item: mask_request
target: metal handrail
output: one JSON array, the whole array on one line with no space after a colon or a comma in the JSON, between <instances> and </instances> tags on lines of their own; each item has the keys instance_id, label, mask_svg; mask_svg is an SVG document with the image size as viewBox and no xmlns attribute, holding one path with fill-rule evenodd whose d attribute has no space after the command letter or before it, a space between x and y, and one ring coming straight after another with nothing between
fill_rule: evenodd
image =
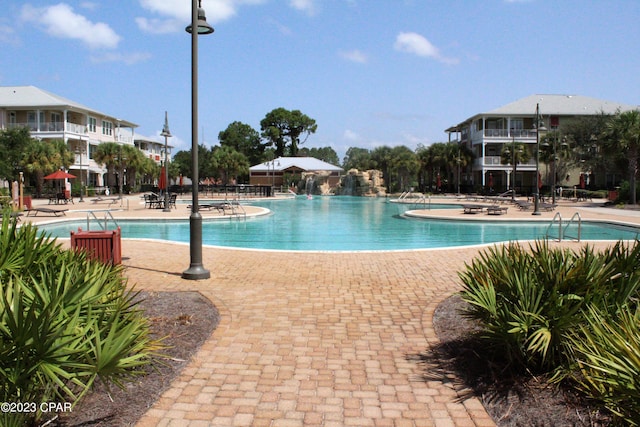
<instances>
[{"instance_id":1,"label":"metal handrail","mask_svg":"<svg viewBox=\"0 0 640 427\"><path fill-rule=\"evenodd\" d=\"M579 212L576 212L567 223L564 228L563 231L563 237L567 237L567 230L568 228L574 221L577 217L577 236L569 236L569 238L573 238L575 240L579 242L581 241L581 226L582 220L580 215Z\"/></svg>"},{"instance_id":2,"label":"metal handrail","mask_svg":"<svg viewBox=\"0 0 640 427\"><path fill-rule=\"evenodd\" d=\"M554 216L546 230L545 237L547 238L552 237L550 232L556 223L557 221L558 227L558 234L557 239L559 242L566 238L573 239L580 242L581 238L581 230L582 220L578 211L572 216L570 220L565 223L563 228L563 221L562 216L558 211ZM577 218L577 236L572 236L567 233L568 228L575 223Z\"/></svg>"},{"instance_id":3,"label":"metal handrail","mask_svg":"<svg viewBox=\"0 0 640 427\"><path fill-rule=\"evenodd\" d=\"M558 241L562 241L563 236L562 221L562 217L561 215L558 211L554 216L546 230L545 237L547 238L551 237L550 231L556 222L556 218L557 218L558 228L558 234L557 239Z\"/></svg>"},{"instance_id":4,"label":"metal handrail","mask_svg":"<svg viewBox=\"0 0 640 427\"><path fill-rule=\"evenodd\" d=\"M87 211L87 231L90 231L91 217L93 217L102 230L107 230L107 225L109 220L113 222L117 228L119 226L116 220L112 215L110 211L98 211L100 212L104 212L104 218L101 219L105 222L103 227L100 222L101 220L95 215L95 211Z\"/></svg>"}]
</instances>

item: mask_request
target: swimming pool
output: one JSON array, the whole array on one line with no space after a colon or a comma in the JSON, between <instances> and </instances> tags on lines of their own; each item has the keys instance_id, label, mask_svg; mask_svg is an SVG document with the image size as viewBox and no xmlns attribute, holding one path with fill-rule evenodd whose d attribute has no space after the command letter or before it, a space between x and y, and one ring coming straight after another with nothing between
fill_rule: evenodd
<instances>
[{"instance_id":1,"label":"swimming pool","mask_svg":"<svg viewBox=\"0 0 640 427\"><path fill-rule=\"evenodd\" d=\"M429 219L410 219L398 215L398 207L384 199L339 196L335 197L316 197L311 200L299 197L294 199L256 202L252 205L265 207L273 211L271 215L240 220L203 220L203 245L209 245L244 248L303 251L382 251L465 246L516 240L532 240L543 238L548 228L548 223L497 221L460 221ZM119 220L123 238L145 238L184 242L189 242L189 223L185 214L185 220ZM632 240L637 238L638 228L583 222L581 235L583 240ZM39 227L57 237L69 237L69 232L80 227L86 228L86 221L77 221ZM447 208L460 209L458 205L441 205L431 204L432 209Z\"/></svg>"}]
</instances>

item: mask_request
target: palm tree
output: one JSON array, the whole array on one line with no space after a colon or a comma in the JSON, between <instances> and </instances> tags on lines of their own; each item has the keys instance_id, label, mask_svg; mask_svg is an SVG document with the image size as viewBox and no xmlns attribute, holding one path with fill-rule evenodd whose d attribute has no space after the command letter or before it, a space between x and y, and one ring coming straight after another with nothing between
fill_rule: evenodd
<instances>
[{"instance_id":1,"label":"palm tree","mask_svg":"<svg viewBox=\"0 0 640 427\"><path fill-rule=\"evenodd\" d=\"M98 164L101 164L107 167L108 173L107 186L115 186L115 174L116 168L119 164L119 160L121 157L121 145L114 142L109 142L98 145L94 153L93 158Z\"/></svg>"},{"instance_id":2,"label":"palm tree","mask_svg":"<svg viewBox=\"0 0 640 427\"><path fill-rule=\"evenodd\" d=\"M41 197L44 181L44 176L53 172L61 166L54 163L54 150L52 145L48 143L36 140L31 140L31 143L28 145L22 161L26 173L30 175L35 183L37 197Z\"/></svg>"},{"instance_id":3,"label":"palm tree","mask_svg":"<svg viewBox=\"0 0 640 427\"><path fill-rule=\"evenodd\" d=\"M501 164L511 164L513 168L513 175L511 183L512 199L515 199L515 184L517 165L523 163L529 162L530 151L526 150L524 144L514 139L511 144L504 144L501 151Z\"/></svg>"},{"instance_id":4,"label":"palm tree","mask_svg":"<svg viewBox=\"0 0 640 427\"><path fill-rule=\"evenodd\" d=\"M625 153L628 160L628 170L630 186L630 204L636 204L636 178L638 167L638 158L640 151L640 110L631 110L617 113L608 121L605 134L608 138L608 144L612 150Z\"/></svg>"}]
</instances>

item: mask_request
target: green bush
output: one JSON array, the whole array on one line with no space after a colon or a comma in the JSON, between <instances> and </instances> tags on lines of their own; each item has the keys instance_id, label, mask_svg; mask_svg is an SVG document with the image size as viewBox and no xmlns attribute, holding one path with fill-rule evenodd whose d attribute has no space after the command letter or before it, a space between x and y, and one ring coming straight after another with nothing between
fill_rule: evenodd
<instances>
[{"instance_id":1,"label":"green bush","mask_svg":"<svg viewBox=\"0 0 640 427\"><path fill-rule=\"evenodd\" d=\"M487 356L506 357L507 367L520 372L555 374L555 379L570 378L587 397L599 401L626 425L640 425L640 285L640 241L630 245L619 242L597 254L588 245L576 252L565 249L551 249L546 241L536 243L528 249L517 244L494 247L482 253L460 275L463 282L462 298L470 305L464 315L479 321L481 328L480 337L487 341Z\"/></svg>"},{"instance_id":2,"label":"green bush","mask_svg":"<svg viewBox=\"0 0 640 427\"><path fill-rule=\"evenodd\" d=\"M517 243L491 248L476 259L460 274L463 284L462 298L471 305L465 315L479 321L483 327L481 335L486 340L515 367L519 367L535 372L559 371L571 363L568 335L585 323L584 309L592 305L608 310L638 296L640 278L637 268L640 257L640 246L637 241L631 249L620 242L601 253L595 253L588 245L576 253L567 249L551 249L546 241L539 241L527 249Z\"/></svg>"},{"instance_id":3,"label":"green bush","mask_svg":"<svg viewBox=\"0 0 640 427\"><path fill-rule=\"evenodd\" d=\"M121 266L106 266L98 261L91 261L81 252L63 250L55 240L39 233L36 227L27 224L17 227L16 222L4 214L0 231L0 375L0 399L5 402L35 402L38 406L42 402L75 402L87 392L97 379L120 386L137 375L145 374L143 367L160 355L161 343L150 338L148 321L136 307L136 293L127 289ZM0 426L27 425L42 416L40 412L27 414L0 413Z\"/></svg>"},{"instance_id":4,"label":"green bush","mask_svg":"<svg viewBox=\"0 0 640 427\"><path fill-rule=\"evenodd\" d=\"M626 425L640 426L640 308L625 305L614 313L604 313L593 307L589 309L586 317L587 323L581 326L578 332L570 336L576 359L577 371L573 374L578 387L590 397L599 401Z\"/></svg>"}]
</instances>

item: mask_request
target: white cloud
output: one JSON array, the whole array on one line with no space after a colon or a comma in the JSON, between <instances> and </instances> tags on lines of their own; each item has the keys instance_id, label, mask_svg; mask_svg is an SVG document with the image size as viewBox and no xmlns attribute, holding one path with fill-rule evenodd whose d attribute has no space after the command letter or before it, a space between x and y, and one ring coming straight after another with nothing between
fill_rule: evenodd
<instances>
[{"instance_id":1,"label":"white cloud","mask_svg":"<svg viewBox=\"0 0 640 427\"><path fill-rule=\"evenodd\" d=\"M290 0L290 5L295 9L306 13L311 16L317 12L317 5L315 4L315 0Z\"/></svg>"},{"instance_id":2,"label":"white cloud","mask_svg":"<svg viewBox=\"0 0 640 427\"><path fill-rule=\"evenodd\" d=\"M449 58L442 56L438 48L436 47L428 40L423 36L414 32L403 32L398 34L395 41L394 48L399 51L416 55L422 57L432 58L444 63L451 64L456 64L460 61L454 58Z\"/></svg>"},{"instance_id":3,"label":"white cloud","mask_svg":"<svg viewBox=\"0 0 640 427\"><path fill-rule=\"evenodd\" d=\"M13 29L9 26L0 24L0 43L7 45L18 46L19 44L19 40Z\"/></svg>"},{"instance_id":4,"label":"white cloud","mask_svg":"<svg viewBox=\"0 0 640 427\"><path fill-rule=\"evenodd\" d=\"M183 30L186 26L185 22L177 19L162 19L139 17L134 19L140 30L147 33L156 34L174 33Z\"/></svg>"},{"instance_id":5,"label":"white cloud","mask_svg":"<svg viewBox=\"0 0 640 427\"><path fill-rule=\"evenodd\" d=\"M55 37L69 39L79 40L92 49L103 48L116 48L121 38L110 26L104 23L95 23L90 21L82 15L75 13L72 7L64 3L60 3L53 6L38 8L28 5L23 6L21 16L24 21L29 22L33 22L41 26L45 32Z\"/></svg>"},{"instance_id":6,"label":"white cloud","mask_svg":"<svg viewBox=\"0 0 640 427\"><path fill-rule=\"evenodd\" d=\"M364 53L358 50L353 50L349 51L346 51L340 52L340 56L345 59L352 62L361 63L367 63L368 61L368 56Z\"/></svg>"},{"instance_id":7,"label":"white cloud","mask_svg":"<svg viewBox=\"0 0 640 427\"><path fill-rule=\"evenodd\" d=\"M158 19L143 17L135 18L140 30L151 33L162 33L179 31L183 31L185 27L191 20L191 2L183 0L139 0L141 7L156 15L159 15L165 19ZM263 4L267 0L203 0L201 6L205 13L207 20L210 24L227 20L236 15L239 7L243 5Z\"/></svg>"},{"instance_id":8,"label":"white cloud","mask_svg":"<svg viewBox=\"0 0 640 427\"><path fill-rule=\"evenodd\" d=\"M151 54L147 53L133 53L129 54L115 53L106 53L102 55L93 55L90 60L94 63L120 62L128 65L132 65L137 63L146 61L151 58Z\"/></svg>"},{"instance_id":9,"label":"white cloud","mask_svg":"<svg viewBox=\"0 0 640 427\"><path fill-rule=\"evenodd\" d=\"M289 36L292 35L292 31L289 27L274 19L270 17L265 21L269 24L275 27L281 34L285 36Z\"/></svg>"},{"instance_id":10,"label":"white cloud","mask_svg":"<svg viewBox=\"0 0 640 427\"><path fill-rule=\"evenodd\" d=\"M358 141L362 140L361 136L356 132L348 129L346 130L345 130L343 134L343 138L348 141Z\"/></svg>"}]
</instances>

